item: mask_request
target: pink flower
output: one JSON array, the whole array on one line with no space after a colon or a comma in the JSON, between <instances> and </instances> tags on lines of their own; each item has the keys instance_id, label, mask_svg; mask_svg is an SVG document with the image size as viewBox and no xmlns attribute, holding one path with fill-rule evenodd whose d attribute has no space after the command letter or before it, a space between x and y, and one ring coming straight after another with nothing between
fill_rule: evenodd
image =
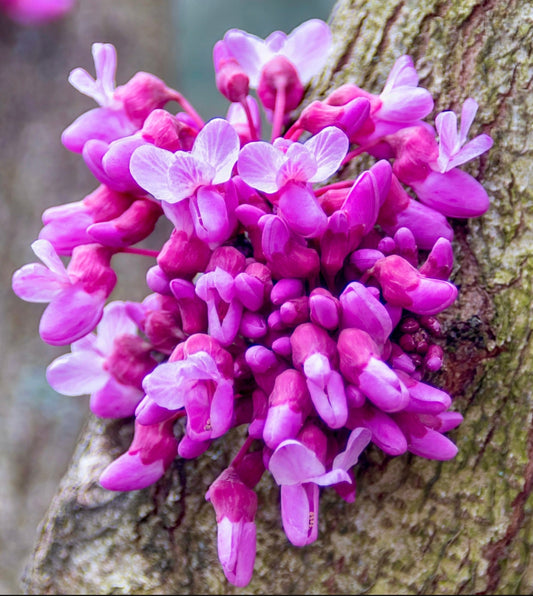
<instances>
[{"instance_id":1,"label":"pink flower","mask_svg":"<svg viewBox=\"0 0 533 596\"><path fill-rule=\"evenodd\" d=\"M234 212L237 202L232 185L223 189L218 186L230 180L233 168L238 156L240 141L237 133L227 121L217 118L207 123L198 134L190 152L180 150L174 153L151 145L145 145L136 149L131 156L130 167L131 174L138 184L157 199L172 205L191 198L190 206L197 235L207 243L218 244L227 239L233 231L236 223Z\"/></svg>"},{"instance_id":2,"label":"pink flower","mask_svg":"<svg viewBox=\"0 0 533 596\"><path fill-rule=\"evenodd\" d=\"M435 123L439 137L439 153L437 161L439 172L444 173L488 151L493 145L493 139L488 134L480 134L470 141L466 142L469 129L473 121L478 108L477 102L471 98L467 98L462 107L460 131L457 133L457 117L453 111L443 111L436 116Z\"/></svg>"},{"instance_id":3,"label":"pink flower","mask_svg":"<svg viewBox=\"0 0 533 596\"><path fill-rule=\"evenodd\" d=\"M449 307L455 300L457 296L457 287L445 280L427 277L411 265L403 258L397 255L390 255L376 262L371 271L381 285L384 299L392 305L400 306L415 313L423 315L434 315Z\"/></svg>"},{"instance_id":4,"label":"pink flower","mask_svg":"<svg viewBox=\"0 0 533 596\"><path fill-rule=\"evenodd\" d=\"M118 418L132 416L144 393L142 389L142 380L158 363L150 355L151 347L137 335L137 326L127 315L125 302L115 301L106 306L101 320L96 329L96 334L90 334L72 343L71 353L58 357L48 366L46 374L47 380L51 387L60 393L71 396L90 393L90 410L97 416L105 418Z\"/></svg>"},{"instance_id":5,"label":"pink flower","mask_svg":"<svg viewBox=\"0 0 533 596\"><path fill-rule=\"evenodd\" d=\"M488 209L489 199L486 191L478 181L466 172L453 168L443 172L438 171L438 159L439 151L433 129L427 126L418 125L405 128L386 138L395 158L393 171L400 181L412 188L421 202L448 217L465 218L481 216Z\"/></svg>"},{"instance_id":6,"label":"pink flower","mask_svg":"<svg viewBox=\"0 0 533 596\"><path fill-rule=\"evenodd\" d=\"M235 466L230 466L212 483L206 494L206 499L211 502L215 510L218 529L218 538L217 542L219 559L227 579L234 585L240 587L246 586L252 578L256 552L256 528L254 520L257 509L257 495L241 478Z\"/></svg>"},{"instance_id":7,"label":"pink flower","mask_svg":"<svg viewBox=\"0 0 533 596\"><path fill-rule=\"evenodd\" d=\"M350 282L339 296L340 303L342 308L341 325L344 328L355 327L365 331L371 336L373 340L382 351L393 329L392 321L390 315L385 307L373 294L369 289L359 282Z\"/></svg>"},{"instance_id":8,"label":"pink flower","mask_svg":"<svg viewBox=\"0 0 533 596\"><path fill-rule=\"evenodd\" d=\"M144 379L143 386L148 397L159 406L175 412L184 407L187 414L187 425L186 429L188 437L196 441L204 441L223 436L231 426L233 411L233 358L212 337L202 334L195 334L177 346L169 361L161 364Z\"/></svg>"},{"instance_id":9,"label":"pink flower","mask_svg":"<svg viewBox=\"0 0 533 596\"><path fill-rule=\"evenodd\" d=\"M292 359L295 367L303 372L306 378L306 383L313 403L319 415L330 428L341 428L345 424L348 414L346 397L343 378L337 369L338 363L338 355L335 342L324 329L311 323L304 323L296 327L290 338L292 350Z\"/></svg>"},{"instance_id":10,"label":"pink flower","mask_svg":"<svg viewBox=\"0 0 533 596\"><path fill-rule=\"evenodd\" d=\"M378 95L371 94L352 84L345 84L331 93L326 100L327 104L335 106L345 105L357 98L367 98L370 102L370 114L364 125L357 128L350 138L350 142L355 142L361 145L370 145L369 153L382 157L390 157L386 143L380 143L386 135L392 134L405 127L418 122L432 111L434 103L430 93L425 89L418 86L418 76L412 60L409 56L405 55L397 59L388 76L382 92ZM376 147L371 146L376 143Z\"/></svg>"},{"instance_id":11,"label":"pink flower","mask_svg":"<svg viewBox=\"0 0 533 596\"><path fill-rule=\"evenodd\" d=\"M101 107L90 110L76 119L63 133L61 138L64 145L70 150L78 153L82 152L86 143L91 140L102 141L109 143L117 139L130 136L141 128L145 120L154 109L162 108L170 99L181 100L180 95L168 88L163 81L148 73L138 72L125 84L115 89L115 77L117 61L116 48L110 43L93 43L92 50L96 73L96 80L84 68L76 68L69 74L69 82L80 92L94 99Z\"/></svg>"},{"instance_id":12,"label":"pink flower","mask_svg":"<svg viewBox=\"0 0 533 596\"><path fill-rule=\"evenodd\" d=\"M101 485L107 490L122 491L140 490L149 486L161 478L177 455L177 441L173 432L174 419L152 425L143 425L137 422L135 424L134 438L127 452L123 454L106 467L102 473L99 480Z\"/></svg>"},{"instance_id":13,"label":"pink flower","mask_svg":"<svg viewBox=\"0 0 533 596\"><path fill-rule=\"evenodd\" d=\"M288 35L280 31L275 31L264 40L256 36L237 29L230 29L225 35L223 40L228 51L235 58L242 69L249 77L250 87L257 89L260 84L262 74L271 61L278 57L284 58L296 71L300 85L305 86L315 74L319 72L327 60L331 43L331 35L328 25L323 21L316 19L312 19L305 22L296 28Z\"/></svg>"},{"instance_id":14,"label":"pink flower","mask_svg":"<svg viewBox=\"0 0 533 596\"><path fill-rule=\"evenodd\" d=\"M39 329L42 340L53 345L65 345L83 337L92 331L101 319L105 302L116 284L116 275L109 265L112 252L105 248L94 244L75 247L68 268L64 266L50 242L41 238L32 243L32 249L44 264L34 263L25 265L14 273L12 280L13 291L21 298L27 301L49 303L41 318Z\"/></svg>"},{"instance_id":15,"label":"pink flower","mask_svg":"<svg viewBox=\"0 0 533 596\"><path fill-rule=\"evenodd\" d=\"M299 143L278 139L272 144L261 141L249 143L243 147L239 155L238 164L239 174L246 183L260 191L271 194L277 193L276 201L280 213L294 232L305 237L317 237L323 232L327 224L327 217L310 188L311 183L324 181L337 170L348 149L348 139L342 131L335 127L327 127L304 143Z\"/></svg>"},{"instance_id":16,"label":"pink flower","mask_svg":"<svg viewBox=\"0 0 533 596\"><path fill-rule=\"evenodd\" d=\"M274 450L283 440L295 439L312 410L312 401L306 383L306 379L304 375L295 369L289 368L278 375L275 380L274 387L269 397L267 413L263 433L263 438L267 446Z\"/></svg>"},{"instance_id":17,"label":"pink flower","mask_svg":"<svg viewBox=\"0 0 533 596\"><path fill-rule=\"evenodd\" d=\"M71 255L74 247L83 244L94 243L96 239L89 233L89 228L94 224L111 221L122 216L132 204L135 199L130 195L114 191L103 185L99 187L81 200L48 208L43 212L42 219L44 225L39 234L39 239L44 239L49 241L59 255Z\"/></svg>"},{"instance_id":18,"label":"pink flower","mask_svg":"<svg viewBox=\"0 0 533 596\"><path fill-rule=\"evenodd\" d=\"M380 357L380 350L369 334L362 330L354 328L342 329L338 339L339 365L341 373L348 382L353 384L371 401L379 408L385 412L395 412L403 410L409 401L409 392L399 377Z\"/></svg>"},{"instance_id":19,"label":"pink flower","mask_svg":"<svg viewBox=\"0 0 533 596\"><path fill-rule=\"evenodd\" d=\"M315 426L309 423L300 433L297 439L289 439L280 443L270 458L268 467L277 484L281 486L281 509L283 526L288 539L296 546L302 546L312 543L318 536L318 510L319 486L328 486L343 482L353 483L348 471L356 464L359 456L370 440L372 434L365 428L356 428L351 432L345 449L334 458L330 470L326 471L326 436Z\"/></svg>"}]
</instances>

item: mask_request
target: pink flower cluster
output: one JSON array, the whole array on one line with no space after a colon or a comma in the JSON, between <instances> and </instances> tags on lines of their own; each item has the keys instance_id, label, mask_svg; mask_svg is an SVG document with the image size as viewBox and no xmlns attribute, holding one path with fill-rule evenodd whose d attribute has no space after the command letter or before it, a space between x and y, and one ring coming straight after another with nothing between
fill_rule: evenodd
<instances>
[{"instance_id":1,"label":"pink flower cluster","mask_svg":"<svg viewBox=\"0 0 533 596\"><path fill-rule=\"evenodd\" d=\"M115 87L116 53L112 44L93 44L96 77L76 68L69 79L74 87L95 99L100 106L80 116L62 133L65 147L80 154L100 185L84 199L45 210L39 238L31 245L42 263L27 264L13 274L13 290L24 300L48 303L40 322L41 339L53 345L71 344L71 352L52 361L46 372L51 387L66 395L90 394L91 411L102 418L135 417L134 438L128 450L104 470L99 481L108 490L125 491L145 488L160 479L176 457L196 458L235 427L246 425L246 440L228 468L211 484L206 496L216 511L219 556L226 578L239 587L251 581L256 549L257 484L267 469L280 487L282 525L289 541L299 547L317 540L320 489L331 486L348 503L356 499L354 465L370 441L392 457L408 452L438 461L453 458L458 449L445 433L462 422L449 394L423 381L426 373L440 370L444 358L438 314L456 301L457 287L449 281L453 265L452 230L447 218L474 218L486 212L490 200L480 183L458 166L490 149L493 141L485 134L466 140L478 106L472 98L464 102L459 131L455 114L449 110L436 115L435 128L424 120L435 107L430 93L420 86L411 58L402 56L395 62L380 95L347 83L297 112L311 77L325 65L332 40L326 23L313 18L287 35L277 30L264 40L239 30L230 30L213 48L217 87L231 103L226 115L205 122L182 95L151 74L140 72L124 85ZM117 278L110 261L120 251L155 259L146 276L148 294L142 302L109 300ZM158 252L135 246L150 235L161 216L172 222L172 232ZM342 179L343 167L364 153L374 156L376 164L353 179ZM261 108L271 126L270 140L261 140ZM175 116L165 106L172 100L181 108Z\"/></svg>"}]
</instances>

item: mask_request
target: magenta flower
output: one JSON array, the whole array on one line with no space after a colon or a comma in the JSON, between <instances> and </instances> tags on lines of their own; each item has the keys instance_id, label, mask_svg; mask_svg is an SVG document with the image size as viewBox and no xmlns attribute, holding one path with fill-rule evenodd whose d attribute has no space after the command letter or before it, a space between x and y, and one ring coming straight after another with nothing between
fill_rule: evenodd
<instances>
[{"instance_id":1,"label":"magenta flower","mask_svg":"<svg viewBox=\"0 0 533 596\"><path fill-rule=\"evenodd\" d=\"M445 280L427 277L411 265L403 258L397 255L391 255L377 261L371 271L381 285L385 300L393 305L400 306L415 313L423 315L434 315L449 307L455 300L457 296L457 287Z\"/></svg>"},{"instance_id":2,"label":"magenta flower","mask_svg":"<svg viewBox=\"0 0 533 596\"><path fill-rule=\"evenodd\" d=\"M186 429L188 437L196 441L204 441L220 437L228 431L231 425L233 412L233 372L232 359L228 352L222 349L216 340L207 335L196 334L178 346L168 362L160 364L154 371L145 377L143 385L147 395L158 406L174 411L184 408L187 414L187 425Z\"/></svg>"},{"instance_id":3,"label":"magenta flower","mask_svg":"<svg viewBox=\"0 0 533 596\"><path fill-rule=\"evenodd\" d=\"M98 240L89 233L89 228L94 224L115 220L125 213L135 200L130 195L114 191L103 185L101 185L81 200L51 207L43 211L42 220L44 225L39 234L39 239L44 239L49 241L59 255L71 255L74 247L83 244L90 244ZM143 223L135 221L136 227L144 227Z\"/></svg>"},{"instance_id":4,"label":"magenta flower","mask_svg":"<svg viewBox=\"0 0 533 596\"><path fill-rule=\"evenodd\" d=\"M266 67L276 58L283 57L295 70L301 87L305 86L326 62L329 54L331 42L331 35L328 25L319 19L312 19L305 22L296 28L288 35L280 31L275 31L264 40L256 36L238 29L230 29L225 35L223 41L228 51L237 61L239 65L249 78L250 88L258 89ZM297 105L302 97L295 99Z\"/></svg>"},{"instance_id":5,"label":"magenta flower","mask_svg":"<svg viewBox=\"0 0 533 596\"><path fill-rule=\"evenodd\" d=\"M252 578L256 552L256 528L254 520L257 509L257 494L243 482L234 466L230 466L212 483L206 494L206 499L211 502L215 510L218 530L218 538L217 542L219 559L227 579L234 585L240 587L246 586Z\"/></svg>"},{"instance_id":6,"label":"magenta flower","mask_svg":"<svg viewBox=\"0 0 533 596\"><path fill-rule=\"evenodd\" d=\"M292 359L295 367L304 373L308 389L313 403L319 415L330 428L341 428L345 423L348 415L346 394L342 377L337 369L338 363L337 347L334 341L325 330L311 323L303 323L296 328L290 338L292 350Z\"/></svg>"},{"instance_id":7,"label":"magenta flower","mask_svg":"<svg viewBox=\"0 0 533 596\"><path fill-rule=\"evenodd\" d=\"M51 387L60 393L71 396L90 394L90 408L95 415L105 418L119 418L132 416L144 393L142 389L142 379L158 364L151 356L151 345L142 340L137 334L137 327L127 314L125 302L115 301L106 306L101 320L96 329L96 334L90 334L72 343L71 352L55 359L47 368L46 377Z\"/></svg>"},{"instance_id":8,"label":"magenta flower","mask_svg":"<svg viewBox=\"0 0 533 596\"><path fill-rule=\"evenodd\" d=\"M367 287L358 282L351 282L345 288L339 296L340 303L342 308L341 327L345 328L354 327L367 332L382 351L393 329L392 321L389 313L385 307L373 294Z\"/></svg>"},{"instance_id":9,"label":"magenta flower","mask_svg":"<svg viewBox=\"0 0 533 596\"><path fill-rule=\"evenodd\" d=\"M283 526L288 539L296 546L304 546L313 542L318 536L318 510L319 486L328 486L343 482L353 482L347 471L356 464L360 454L370 441L371 434L367 429L357 428L352 431L347 442L346 449L335 457L330 470L326 471L325 460L325 437L317 427L309 425L299 435L300 440L288 439L279 444L270 458L268 467L277 484L281 486L281 506Z\"/></svg>"},{"instance_id":10,"label":"magenta flower","mask_svg":"<svg viewBox=\"0 0 533 596\"><path fill-rule=\"evenodd\" d=\"M141 146L133 152L130 163L130 169L133 177L139 185L159 200L172 205L189 198L196 232L201 239L210 244L220 243L227 239L232 232L236 222L234 218L235 199L231 194L231 188L222 189L217 186L229 180L239 152L240 142L237 133L227 121L217 118L207 123L199 133L190 152L180 150L174 153L161 148L150 145Z\"/></svg>"},{"instance_id":11,"label":"magenta flower","mask_svg":"<svg viewBox=\"0 0 533 596\"><path fill-rule=\"evenodd\" d=\"M409 402L409 393L404 384L398 376L380 357L380 350L369 334L362 330L354 328L348 328L341 331L337 342L339 354L339 368L345 379L356 386L365 396L384 412L395 412L403 410Z\"/></svg>"},{"instance_id":12,"label":"magenta flower","mask_svg":"<svg viewBox=\"0 0 533 596\"><path fill-rule=\"evenodd\" d=\"M143 425L137 422L135 424L134 438L127 452L123 454L106 467L99 478L100 483L105 489L115 491L127 491L143 489L153 484L162 477L177 455L177 441L173 432L174 419L152 425Z\"/></svg>"},{"instance_id":13,"label":"magenta flower","mask_svg":"<svg viewBox=\"0 0 533 596\"><path fill-rule=\"evenodd\" d=\"M489 150L493 144L492 138L486 134L481 134L466 143L468 132L477 112L478 104L474 99L468 97L463 104L461 115L460 132L457 131L457 117L453 111L443 111L436 116L435 123L439 137L439 143L438 168L441 173L445 173L462 164L475 158Z\"/></svg>"},{"instance_id":14,"label":"magenta flower","mask_svg":"<svg viewBox=\"0 0 533 596\"><path fill-rule=\"evenodd\" d=\"M350 141L363 145L369 144L369 152L380 157L390 157L386 144L380 143L386 135L393 134L399 130L417 123L432 111L434 103L430 93L425 89L418 86L418 76L412 60L409 56L405 55L397 59L388 76L382 92L378 95L371 94L355 85L348 83L333 91L326 100L327 104L334 106L342 106L348 104L357 98L364 98L370 101L370 115L364 124L357 127L350 137Z\"/></svg>"},{"instance_id":15,"label":"magenta flower","mask_svg":"<svg viewBox=\"0 0 533 596\"><path fill-rule=\"evenodd\" d=\"M297 370L290 368L278 374L275 380L274 387L268 399L268 407L263 432L263 438L268 448L275 449L283 441L289 439L295 439L312 410L312 403L305 376Z\"/></svg>"},{"instance_id":16,"label":"magenta flower","mask_svg":"<svg viewBox=\"0 0 533 596\"><path fill-rule=\"evenodd\" d=\"M125 84L115 89L115 77L117 60L116 51L112 44L104 43L93 43L92 50L96 73L96 80L84 68L76 68L69 74L69 82L80 92L94 99L101 107L93 109L78 117L63 133L61 138L64 145L73 152L82 153L87 141L102 141L105 145L98 145L98 151L102 154L108 143L118 139L130 136L141 128L145 120L153 110L161 108L172 99L188 107L183 97L166 86L163 81L148 73L138 72Z\"/></svg>"},{"instance_id":17,"label":"magenta flower","mask_svg":"<svg viewBox=\"0 0 533 596\"><path fill-rule=\"evenodd\" d=\"M92 52L97 78L93 78L84 68L76 68L69 74L69 82L79 91L95 100L100 107L93 109L78 117L62 134L62 142L69 149L80 154L86 142L91 139L97 139L108 142L132 134L139 128L130 118L126 112L123 105L115 96L115 79L117 60L116 49L112 44L104 43L93 43Z\"/></svg>"},{"instance_id":18,"label":"magenta flower","mask_svg":"<svg viewBox=\"0 0 533 596\"><path fill-rule=\"evenodd\" d=\"M116 284L116 275L110 266L111 254L109 250L97 245L84 245L74 248L72 259L67 269L48 240L40 239L32 243L32 249L44 264L34 263L23 266L13 274L12 283L13 291L21 298L30 302L49 303L41 318L39 329L42 340L52 345L65 345L83 337L94 329L102 317L105 302Z\"/></svg>"},{"instance_id":19,"label":"magenta flower","mask_svg":"<svg viewBox=\"0 0 533 596\"><path fill-rule=\"evenodd\" d=\"M310 188L311 183L324 181L337 170L348 149L348 139L342 131L335 127L328 127L302 144L278 139L272 145L262 141L249 143L242 148L238 161L239 174L246 183L260 191L271 194L276 193L279 212L293 231L305 237L317 237L323 232L327 224L327 217Z\"/></svg>"},{"instance_id":20,"label":"magenta flower","mask_svg":"<svg viewBox=\"0 0 533 596\"><path fill-rule=\"evenodd\" d=\"M443 172L438 171L439 150L433 129L427 126L418 125L403 129L388 137L387 140L396 158L393 167L393 172L401 182L410 186L414 191L421 202L448 217L465 218L481 216L488 209L489 199L486 191L478 181L466 172L453 168Z\"/></svg>"}]
</instances>

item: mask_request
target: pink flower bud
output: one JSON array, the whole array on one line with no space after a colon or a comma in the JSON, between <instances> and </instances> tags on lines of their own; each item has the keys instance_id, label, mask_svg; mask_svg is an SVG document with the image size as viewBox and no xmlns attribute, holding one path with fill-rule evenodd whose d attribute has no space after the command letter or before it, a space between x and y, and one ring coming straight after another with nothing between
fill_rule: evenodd
<instances>
[{"instance_id":1,"label":"pink flower bud","mask_svg":"<svg viewBox=\"0 0 533 596\"><path fill-rule=\"evenodd\" d=\"M91 224L87 229L88 234L96 241L104 245L121 248L135 244L148 236L152 233L159 218L162 214L161 206L154 201L147 199L138 199L118 217L110 221Z\"/></svg>"},{"instance_id":2,"label":"pink flower bud","mask_svg":"<svg viewBox=\"0 0 533 596\"><path fill-rule=\"evenodd\" d=\"M275 449L283 440L296 437L307 417L312 412L312 402L307 388L305 376L301 373L294 369L287 369L279 374L275 380L274 386L269 398L268 410L263 433L263 439L270 448Z\"/></svg>"},{"instance_id":3,"label":"pink flower bud","mask_svg":"<svg viewBox=\"0 0 533 596\"><path fill-rule=\"evenodd\" d=\"M310 318L312 322L330 331L336 329L339 324L339 317L341 310L341 304L339 300L324 288L319 287L312 290L309 297Z\"/></svg>"},{"instance_id":4,"label":"pink flower bud","mask_svg":"<svg viewBox=\"0 0 533 596\"><path fill-rule=\"evenodd\" d=\"M218 90L231 102L239 102L245 99L249 92L249 78L245 71L241 68L237 60L231 56L223 40L216 42L213 49L213 57L216 76L216 85Z\"/></svg>"},{"instance_id":5,"label":"pink flower bud","mask_svg":"<svg viewBox=\"0 0 533 596\"><path fill-rule=\"evenodd\" d=\"M174 420L147 426L136 423L134 437L128 451L122 455L105 468L100 477L100 484L108 490L119 491L138 490L149 486L161 478L177 455L177 442L173 432Z\"/></svg>"},{"instance_id":6,"label":"pink flower bud","mask_svg":"<svg viewBox=\"0 0 533 596\"><path fill-rule=\"evenodd\" d=\"M396 412L404 409L409 400L409 393L394 371L384 362L380 358L380 351L377 345L365 331L353 328L341 330L337 343L340 362L340 371L348 381L360 389L377 407L386 412Z\"/></svg>"},{"instance_id":7,"label":"pink flower bud","mask_svg":"<svg viewBox=\"0 0 533 596\"><path fill-rule=\"evenodd\" d=\"M390 255L377 262L372 269L372 273L376 277L382 288L384 299L394 305L400 306L415 313L434 315L445 309L453 303L457 296L457 288L448 281L426 277L401 257L397 255Z\"/></svg>"},{"instance_id":8,"label":"pink flower bud","mask_svg":"<svg viewBox=\"0 0 533 596\"><path fill-rule=\"evenodd\" d=\"M149 73L143 72L138 72L125 84L117 88L115 92L115 98L123 102L124 107L130 119L140 127L141 127L148 116L154 109L163 108L166 103L175 97L175 93L170 90L162 80Z\"/></svg>"},{"instance_id":9,"label":"pink flower bud","mask_svg":"<svg viewBox=\"0 0 533 596\"><path fill-rule=\"evenodd\" d=\"M281 55L276 55L264 66L261 72L257 92L259 97L264 107L270 110L274 110L276 106L276 97L279 93L283 93L285 97L285 112L287 113L295 109L299 105L304 93L304 87L300 80L297 70L294 66L288 59Z\"/></svg>"},{"instance_id":10,"label":"pink flower bud","mask_svg":"<svg viewBox=\"0 0 533 596\"><path fill-rule=\"evenodd\" d=\"M257 495L241 479L236 470L230 466L211 485L206 495L206 499L211 502L215 510L218 527L218 556L227 579L235 586L244 587L250 582L252 576L256 550L256 530L254 520L257 509Z\"/></svg>"}]
</instances>

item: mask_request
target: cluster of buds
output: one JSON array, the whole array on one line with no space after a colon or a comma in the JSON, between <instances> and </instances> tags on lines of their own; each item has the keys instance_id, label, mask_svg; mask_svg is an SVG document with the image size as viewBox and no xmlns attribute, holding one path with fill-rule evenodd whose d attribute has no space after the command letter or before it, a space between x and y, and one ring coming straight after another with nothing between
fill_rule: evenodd
<instances>
[{"instance_id":1,"label":"cluster of buds","mask_svg":"<svg viewBox=\"0 0 533 596\"><path fill-rule=\"evenodd\" d=\"M356 496L354 467L369 442L391 457L409 452L425 458L448 461L458 450L445 433L461 424L462 414L451 410L452 396L424 381L444 364L438 315L455 301L458 289L449 280L453 265L453 231L447 219L482 216L490 202L481 184L458 166L490 149L493 141L485 133L466 141L478 104L472 99L465 100L458 131L456 114L448 110L435 116L435 128L424 120L435 107L429 91L421 87L411 58L403 55L394 64L381 93L375 95L348 83L296 113L311 77L324 66L331 44L331 32L325 22L312 18L287 35L277 30L264 40L237 29L230 30L213 48L217 88L231 102L226 116L204 121L183 96L149 73L139 72L123 86L115 87L116 52L112 44L93 44L96 78L79 67L68 78L74 87L95 99L100 106L78 117L61 135L65 147L80 154L100 185L84 199L45 210L42 231L31 247L43 263L26 264L13 274L13 291L24 300L48 303L40 321L40 337L51 345L71 345L71 352L54 360L47 369L48 383L63 395L90 395L91 412L102 418L135 417L134 437L129 449L104 470L99 480L104 488L117 491L140 490L159 480L176 458L197 458L235 427L246 426L245 440L229 466L213 481L206 495L217 515L219 558L228 581L244 587L252 578L256 547L257 484L267 470L280 487L281 521L289 542L302 547L318 539L319 491L329 486L350 503ZM147 297L142 301L108 300L116 284L112 256L125 252L154 261L146 268ZM171 221L172 231L158 252L141 247L161 216ZM352 180L341 179L339 172L363 153L375 157L375 164ZM269 141L261 139L261 108L272 133ZM178 103L177 115L167 110L167 102Z\"/></svg>"}]
</instances>

